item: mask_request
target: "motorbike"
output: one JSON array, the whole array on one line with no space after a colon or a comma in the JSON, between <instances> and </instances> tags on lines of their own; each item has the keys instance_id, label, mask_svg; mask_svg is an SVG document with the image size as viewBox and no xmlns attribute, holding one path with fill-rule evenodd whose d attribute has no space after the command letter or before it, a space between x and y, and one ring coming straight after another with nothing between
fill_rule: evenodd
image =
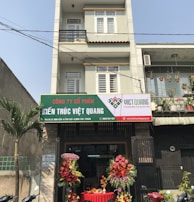
<instances>
[{"instance_id":1,"label":"motorbike","mask_svg":"<svg viewBox=\"0 0 194 202\"><path fill-rule=\"evenodd\" d=\"M13 199L13 196L11 195L7 195L0 197L0 202L7 202L12 199Z\"/></svg>"},{"instance_id":2,"label":"motorbike","mask_svg":"<svg viewBox=\"0 0 194 202\"><path fill-rule=\"evenodd\" d=\"M0 198L0 202L8 202L13 199L16 198L11 195L6 195L1 197ZM32 202L39 194L35 195L30 195L22 199L22 202Z\"/></svg>"},{"instance_id":3,"label":"motorbike","mask_svg":"<svg viewBox=\"0 0 194 202\"><path fill-rule=\"evenodd\" d=\"M26 197L21 201L23 202L30 202L34 200L38 194L36 195L30 195Z\"/></svg>"},{"instance_id":4,"label":"motorbike","mask_svg":"<svg viewBox=\"0 0 194 202\"><path fill-rule=\"evenodd\" d=\"M186 193L182 193L182 194L178 196L177 201L178 202L189 202L190 200L190 196Z\"/></svg>"}]
</instances>

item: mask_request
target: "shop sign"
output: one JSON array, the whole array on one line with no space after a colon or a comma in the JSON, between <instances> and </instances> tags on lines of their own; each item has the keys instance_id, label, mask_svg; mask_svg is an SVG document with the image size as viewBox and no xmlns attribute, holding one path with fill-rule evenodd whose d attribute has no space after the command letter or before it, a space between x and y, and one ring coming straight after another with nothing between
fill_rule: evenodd
<instances>
[{"instance_id":1,"label":"shop sign","mask_svg":"<svg viewBox=\"0 0 194 202\"><path fill-rule=\"evenodd\" d=\"M150 94L132 94L100 95L82 95L78 94L74 95L60 94L53 95L41 95L41 104L40 121L49 123L62 122L124 122L152 122L152 116L150 104Z\"/></svg>"}]
</instances>

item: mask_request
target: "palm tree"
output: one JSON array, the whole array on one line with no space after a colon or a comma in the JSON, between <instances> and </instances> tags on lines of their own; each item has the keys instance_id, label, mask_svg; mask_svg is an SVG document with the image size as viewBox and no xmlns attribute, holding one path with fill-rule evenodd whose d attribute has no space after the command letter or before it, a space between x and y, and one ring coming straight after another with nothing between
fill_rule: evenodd
<instances>
[{"instance_id":1,"label":"palm tree","mask_svg":"<svg viewBox=\"0 0 194 202\"><path fill-rule=\"evenodd\" d=\"M15 144L14 145L14 155L15 175L15 196L18 196L16 200L16 202L18 202L19 194L19 146L20 140L23 136L27 134L27 132L34 129L36 130L39 137L41 140L42 134L42 127L41 123L37 119L40 109L38 106L30 109L28 112L24 112L19 104L6 98L0 98L0 105L4 110L8 112L9 116L8 119L4 120L1 121L4 129L9 135L13 136Z\"/></svg>"}]
</instances>

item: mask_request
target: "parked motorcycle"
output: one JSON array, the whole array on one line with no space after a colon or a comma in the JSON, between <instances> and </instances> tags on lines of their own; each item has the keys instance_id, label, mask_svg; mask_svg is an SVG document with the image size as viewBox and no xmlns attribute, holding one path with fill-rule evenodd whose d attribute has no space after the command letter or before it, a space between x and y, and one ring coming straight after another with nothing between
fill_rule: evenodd
<instances>
[{"instance_id":1,"label":"parked motorcycle","mask_svg":"<svg viewBox=\"0 0 194 202\"><path fill-rule=\"evenodd\" d=\"M186 202L190 201L190 196L186 193L182 193L182 194L178 196L177 201L178 202Z\"/></svg>"},{"instance_id":2,"label":"parked motorcycle","mask_svg":"<svg viewBox=\"0 0 194 202\"><path fill-rule=\"evenodd\" d=\"M30 195L26 197L22 200L22 202L30 202L33 201L36 198L37 195ZM39 194L38 194L39 195Z\"/></svg>"},{"instance_id":3,"label":"parked motorcycle","mask_svg":"<svg viewBox=\"0 0 194 202\"><path fill-rule=\"evenodd\" d=\"M0 197L0 202L7 202L12 199L13 199L13 196L11 195L7 195Z\"/></svg>"},{"instance_id":4,"label":"parked motorcycle","mask_svg":"<svg viewBox=\"0 0 194 202\"><path fill-rule=\"evenodd\" d=\"M1 197L0 198L0 202L8 202L13 199L16 198L11 195L6 195ZM32 202L39 194L35 195L30 195L26 197L23 199L22 198L22 202Z\"/></svg>"}]
</instances>

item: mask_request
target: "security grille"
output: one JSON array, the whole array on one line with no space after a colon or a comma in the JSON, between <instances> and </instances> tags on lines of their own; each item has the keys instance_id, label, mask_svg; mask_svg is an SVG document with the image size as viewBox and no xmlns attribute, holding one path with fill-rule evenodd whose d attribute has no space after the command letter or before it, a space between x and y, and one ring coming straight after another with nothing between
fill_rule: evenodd
<instances>
[{"instance_id":1,"label":"security grille","mask_svg":"<svg viewBox=\"0 0 194 202\"><path fill-rule=\"evenodd\" d=\"M154 159L153 142L153 138L151 137L138 137L134 136L133 138L132 136L132 145L133 161L137 164L153 163Z\"/></svg>"}]
</instances>

